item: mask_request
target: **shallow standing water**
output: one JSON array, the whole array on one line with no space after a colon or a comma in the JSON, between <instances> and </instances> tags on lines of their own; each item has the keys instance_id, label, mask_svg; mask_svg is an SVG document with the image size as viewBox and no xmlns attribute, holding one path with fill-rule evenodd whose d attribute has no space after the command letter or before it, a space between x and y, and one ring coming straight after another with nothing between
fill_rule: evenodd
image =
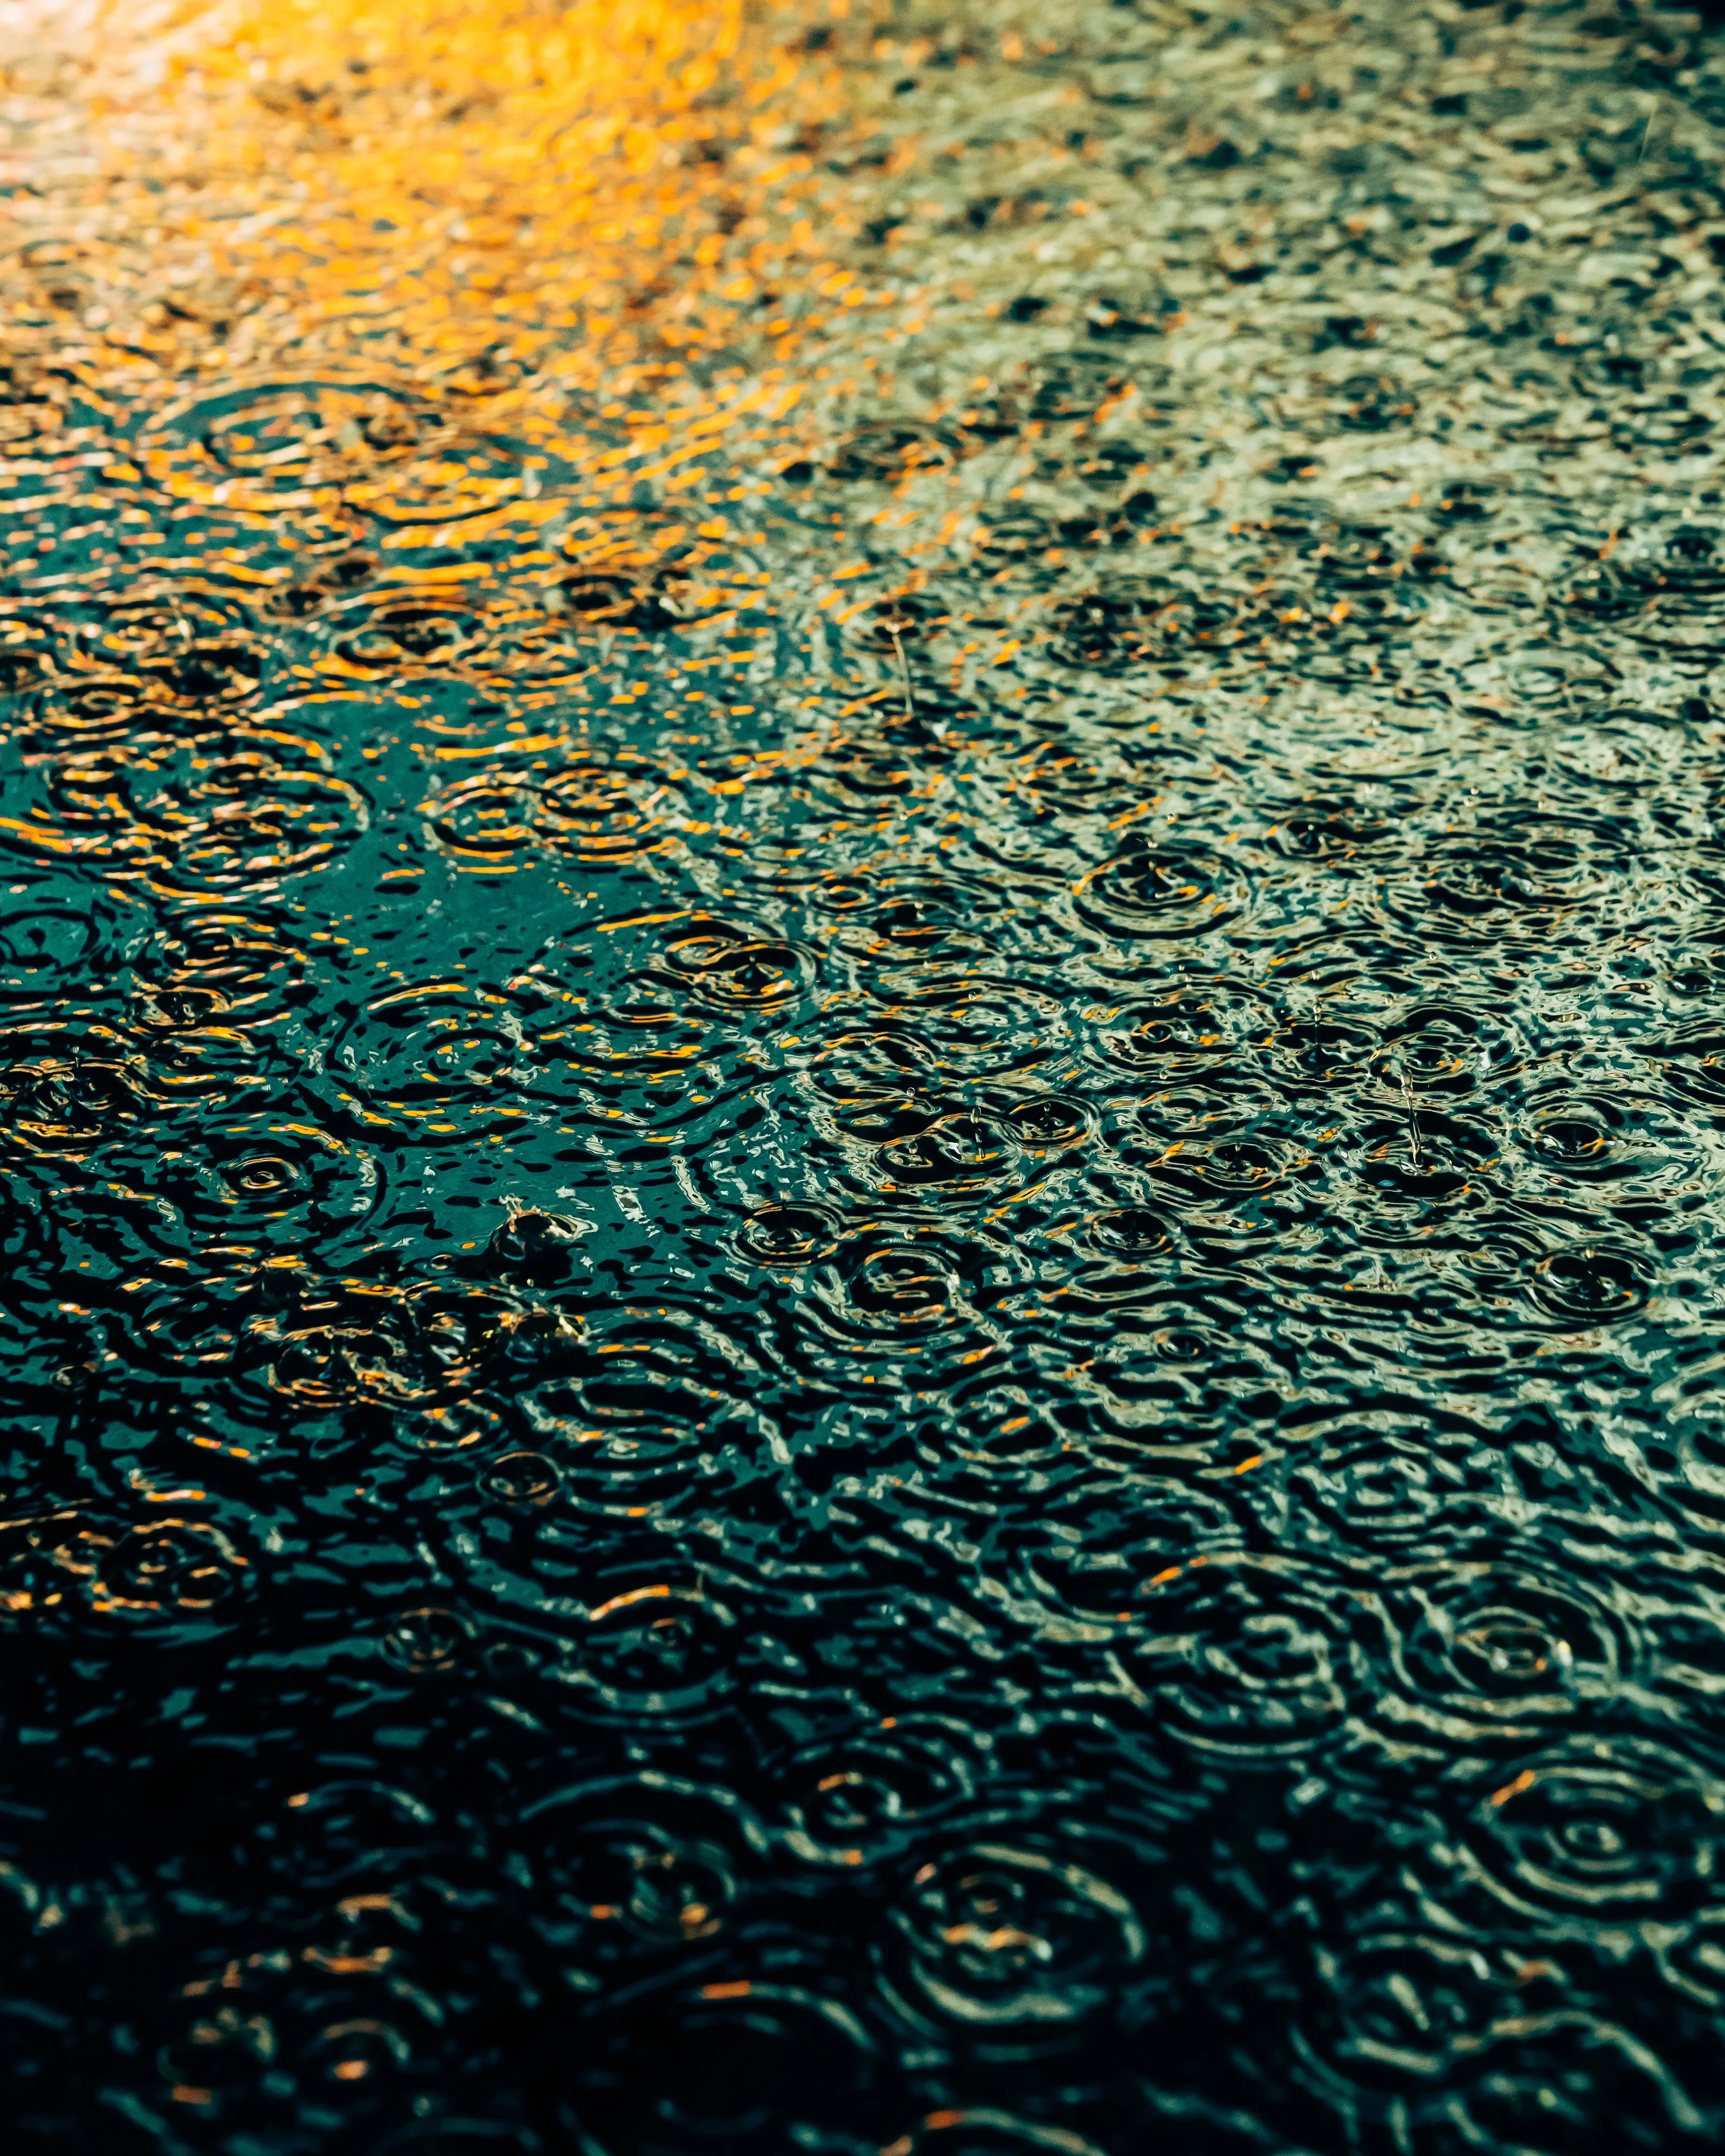
<instances>
[{"instance_id":1,"label":"shallow standing water","mask_svg":"<svg viewBox=\"0 0 1725 2156\"><path fill-rule=\"evenodd\" d=\"M1 1114L5 1160L0 1534L0 2052L15 2148L231 2156L1438 2156L1709 2148L1725 2129L1725 1450L1720 1232L1725 1185L1725 516L1720 500L1725 39L1665 9L1117 7L743 15L649 3L512 13L406 0L391 8L8 17Z\"/></svg>"}]
</instances>

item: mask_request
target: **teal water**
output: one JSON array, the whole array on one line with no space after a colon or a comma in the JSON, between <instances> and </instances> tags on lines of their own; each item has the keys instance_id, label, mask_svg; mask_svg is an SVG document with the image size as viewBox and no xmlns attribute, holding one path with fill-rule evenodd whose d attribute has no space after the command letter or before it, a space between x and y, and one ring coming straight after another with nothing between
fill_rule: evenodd
<instances>
[{"instance_id":1,"label":"teal water","mask_svg":"<svg viewBox=\"0 0 1725 2156\"><path fill-rule=\"evenodd\" d=\"M0 1424L0 2050L17 2145L33 2151L798 2156L1448 2156L1706 2148L1725 2126L1725 1447L1720 1235L1725 1178L1725 534L1712 387L1725 370L1712 140L1712 39L1615 16L1609 65L1532 94L1446 89L1461 9L1423 17L1417 127L1522 175L1455 237L1425 202L1439 163L1324 153L1339 247L1117 274L1059 269L952 346L944 377L783 454L705 534L649 476L619 506L584 506L547 438L385 369L276 368L132 397L44 341L13 367L0 783L4 1424ZM1226 136L1144 186L1167 219L1304 208L1286 170ZM316 484L365 449L446 456L448 497L328 502ZM666 393L648 376L611 406L570 396L561 428L618 454ZM537 548L478 512L533 476ZM1181 326L1224 300L1239 319L1228 354ZM992 245L999 197L933 244ZM1676 136L1651 151L1634 100L1652 85ZM1571 9L1527 23L1589 51Z\"/></svg>"}]
</instances>

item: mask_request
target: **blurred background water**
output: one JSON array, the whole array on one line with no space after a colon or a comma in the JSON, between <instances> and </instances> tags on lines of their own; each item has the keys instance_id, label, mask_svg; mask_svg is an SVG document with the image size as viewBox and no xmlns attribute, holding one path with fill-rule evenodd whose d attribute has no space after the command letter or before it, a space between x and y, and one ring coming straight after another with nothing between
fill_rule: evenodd
<instances>
[{"instance_id":1,"label":"blurred background water","mask_svg":"<svg viewBox=\"0 0 1725 2156\"><path fill-rule=\"evenodd\" d=\"M802 4L387 0L150 7L5 9L0 524L0 2061L13 2148L80 2156L1461 2156L1716 2148L1725 2128L1725 1014L1724 33L1635 0L1548 5Z\"/></svg>"}]
</instances>

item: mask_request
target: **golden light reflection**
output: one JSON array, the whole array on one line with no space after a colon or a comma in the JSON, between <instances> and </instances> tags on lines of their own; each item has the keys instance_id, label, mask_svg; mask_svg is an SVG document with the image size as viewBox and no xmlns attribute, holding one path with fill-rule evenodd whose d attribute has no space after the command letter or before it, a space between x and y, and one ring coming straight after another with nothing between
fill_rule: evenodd
<instances>
[{"instance_id":1,"label":"golden light reflection","mask_svg":"<svg viewBox=\"0 0 1725 2156\"><path fill-rule=\"evenodd\" d=\"M581 372L627 356L663 359L699 345L771 287L786 262L813 250L813 227L789 214L812 167L797 142L832 106L832 69L757 33L744 38L740 0L611 0L603 7L501 8L455 0L399 0L386 8L283 3L237 10L206 40L180 44L177 89L200 123L178 154L182 172L248 198L185 232L222 254L250 302L230 326L227 348L236 362L285 347L382 346L470 389L498 387L550 358Z\"/></svg>"},{"instance_id":2,"label":"golden light reflection","mask_svg":"<svg viewBox=\"0 0 1725 2156\"><path fill-rule=\"evenodd\" d=\"M73 365L131 418L134 465L110 479L257 526L291 516L299 544L460 545L513 534L526 547L564 510L675 515L694 552L749 526L751 498L816 467L912 492L916 506L881 512L900 548L942 557L970 531L961 465L1023 416L998 377L1018 376L1039 317L1017 306L1028 256L1078 266L1095 253L1092 157L1067 85L1043 80L1047 54L1002 17L901 34L868 0L795 0L768 16L738 0L594 0L579 8L460 0L94 0L89 57L40 0L14 0L42 18L21 54L0 43L18 167L30 173L9 283L24 360ZM639 605L640 526L572 548L598 581L613 575ZM835 621L870 598L837 587L863 565L829 530ZM0 421L39 439L55 415L28 387Z\"/></svg>"},{"instance_id":3,"label":"golden light reflection","mask_svg":"<svg viewBox=\"0 0 1725 2156\"><path fill-rule=\"evenodd\" d=\"M66 413L69 366L130 437L102 471L106 489L136 489L131 546L202 513L237 541L283 539L321 566L270 601L275 609L340 607L343 576L412 582L416 617L388 670L407 662L474 585L562 593L557 606L608 636L699 616L716 629L762 596L767 572L732 545L754 528L751 505L821 440L845 434L884 362L923 327L916 290L886 259L860 270L847 188L871 193L914 161L916 144L873 141L854 180L847 146L877 121L858 104L858 80L884 65L872 23L845 0L799 0L769 20L734 0L606 0L579 8L450 0L192 6L187 0L95 0L94 59L54 59L54 38L3 61L39 208L25 204L12 284L22 380L8 410L47 449ZM375 674L377 654L342 645L316 662L325 683Z\"/></svg>"},{"instance_id":4,"label":"golden light reflection","mask_svg":"<svg viewBox=\"0 0 1725 2156\"><path fill-rule=\"evenodd\" d=\"M819 0L770 28L746 28L741 0L619 0L576 9L430 0L330 6L283 1L141 20L136 8L109 10L116 54L92 108L95 158L115 192L133 193L138 261L105 263L98 320L110 358L131 368L132 390L273 377L281 387L179 439L167 418L153 478L244 513L334 505L422 526L445 510L465 521L584 480L597 506L645 481L669 496L697 485L721 440L788 411L783 371L798 340L870 296L855 274L822 256L814 150L842 110L841 77L827 48L846 0ZM476 434L503 428L544 456L487 460ZM570 428L567 400L577 392L599 433ZM161 57L146 79L136 67L144 44Z\"/></svg>"}]
</instances>

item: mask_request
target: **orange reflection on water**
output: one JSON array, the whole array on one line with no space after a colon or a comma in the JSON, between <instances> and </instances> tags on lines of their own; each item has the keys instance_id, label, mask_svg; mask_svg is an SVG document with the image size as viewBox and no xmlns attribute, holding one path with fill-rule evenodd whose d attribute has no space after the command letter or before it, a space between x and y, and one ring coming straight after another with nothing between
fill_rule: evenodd
<instances>
[{"instance_id":1,"label":"orange reflection on water","mask_svg":"<svg viewBox=\"0 0 1725 2156\"><path fill-rule=\"evenodd\" d=\"M793 213L812 167L797 145L834 99L830 71L800 51L744 32L739 0L610 0L600 8L493 8L467 0L398 0L386 8L279 0L231 14L210 41L181 47L178 91L198 123L173 157L213 212L201 233L193 208L187 236L204 239L248 284L227 347L240 363L271 348L389 350L480 390L553 362L583 372L625 357L661 362L733 333L737 317L815 249L812 228Z\"/></svg>"},{"instance_id":2,"label":"orange reflection on water","mask_svg":"<svg viewBox=\"0 0 1725 2156\"><path fill-rule=\"evenodd\" d=\"M771 23L746 19L741 0L598 0L585 9L425 0L390 5L86 0L105 23L100 59L43 80L29 151L44 186L13 214L32 237L13 258L29 379L16 394L52 487L70 486L100 435L104 495L131 572L183 583L189 542L267 619L318 619L322 631L296 673L314 696L466 669L478 623L511 619L503 665L518 695L603 701L598 660L675 622L696 639L678 693L692 702L769 662L756 624L780 598L759 548L763 495L808 485L809 451L849 430L926 327L928 294L906 281L869 212L917 165L917 126L889 112L898 51L849 0L797 0ZM809 510L798 531L811 605L838 626L872 598L850 583L869 567L835 511ZM552 813L511 783L459 808L463 841ZM516 748L464 723L452 744L424 709L412 722L460 757ZM92 394L112 424L65 424ZM904 462L882 465L887 478L920 470L920 429ZM67 154L54 172L41 157L51 126ZM946 504L930 545L944 547L957 517Z\"/></svg>"}]
</instances>

